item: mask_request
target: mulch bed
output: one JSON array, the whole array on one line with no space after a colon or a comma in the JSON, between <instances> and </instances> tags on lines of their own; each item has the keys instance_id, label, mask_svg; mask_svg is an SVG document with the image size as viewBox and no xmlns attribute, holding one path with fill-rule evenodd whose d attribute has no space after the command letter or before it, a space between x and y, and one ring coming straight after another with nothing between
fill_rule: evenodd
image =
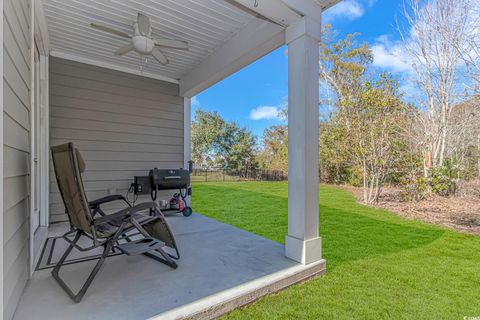
<instances>
[{"instance_id":1,"label":"mulch bed","mask_svg":"<svg viewBox=\"0 0 480 320\"><path fill-rule=\"evenodd\" d=\"M480 235L480 198L474 196L454 197L444 197L432 195L418 202L408 202L404 201L403 193L400 189L389 187L383 189L382 194L378 202L372 207L384 208L400 216L410 219L419 219L434 224L443 225L461 232L464 232L476 235ZM363 193L362 188L347 186L342 187L353 193L359 202L362 202Z\"/></svg>"}]
</instances>

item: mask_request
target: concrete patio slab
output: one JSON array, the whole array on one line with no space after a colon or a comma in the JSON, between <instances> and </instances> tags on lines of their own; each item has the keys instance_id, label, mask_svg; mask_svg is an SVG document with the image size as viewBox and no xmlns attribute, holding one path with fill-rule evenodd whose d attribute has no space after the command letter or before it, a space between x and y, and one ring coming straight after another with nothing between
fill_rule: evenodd
<instances>
[{"instance_id":1,"label":"concrete patio slab","mask_svg":"<svg viewBox=\"0 0 480 320\"><path fill-rule=\"evenodd\" d=\"M29 319L145 319L212 318L259 298L260 296L277 291L287 286L324 272L326 264L323 260L312 265L304 266L286 258L284 246L240 229L224 224L198 214L189 217L173 216L167 218L176 236L181 254L178 269L174 270L158 262L143 256L115 256L108 259L87 293L81 303L74 303L53 279L50 273L51 269L35 272L25 291L16 311L14 319L18 320ZM96 261L88 261L64 267L63 276L70 285L79 287Z\"/></svg>"}]
</instances>

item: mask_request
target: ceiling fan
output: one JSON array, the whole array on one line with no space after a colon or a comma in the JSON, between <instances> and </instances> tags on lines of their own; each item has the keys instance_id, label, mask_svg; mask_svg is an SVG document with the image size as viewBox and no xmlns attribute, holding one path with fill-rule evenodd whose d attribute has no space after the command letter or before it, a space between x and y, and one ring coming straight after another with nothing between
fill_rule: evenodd
<instances>
[{"instance_id":1,"label":"ceiling fan","mask_svg":"<svg viewBox=\"0 0 480 320\"><path fill-rule=\"evenodd\" d=\"M120 48L113 53L117 56L126 54L131 51L135 51L141 55L152 55L157 61L163 65L167 65L168 61L167 57L159 50L159 47L172 48L177 49L188 50L188 43L184 41L164 38L152 38L152 29L149 17L141 13L138 13L137 20L133 25L133 35L130 35L124 32L106 26L93 23L89 24L92 28L118 36L130 39L131 43Z\"/></svg>"}]
</instances>

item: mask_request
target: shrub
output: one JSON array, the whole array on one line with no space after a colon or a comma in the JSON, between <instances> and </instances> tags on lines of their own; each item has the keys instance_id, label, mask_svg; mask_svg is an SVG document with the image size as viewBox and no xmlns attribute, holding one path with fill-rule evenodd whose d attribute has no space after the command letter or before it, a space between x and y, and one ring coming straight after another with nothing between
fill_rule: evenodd
<instances>
[{"instance_id":1,"label":"shrub","mask_svg":"<svg viewBox=\"0 0 480 320\"><path fill-rule=\"evenodd\" d=\"M360 167L354 166L355 167L347 168L346 171L347 179L347 183L355 187L359 187L363 186L363 184L362 171Z\"/></svg>"},{"instance_id":2,"label":"shrub","mask_svg":"<svg viewBox=\"0 0 480 320\"><path fill-rule=\"evenodd\" d=\"M455 194L457 190L457 186L459 179L459 170L455 160L453 159L448 159L443 166L432 169L430 183L431 189L433 193L443 196L447 196Z\"/></svg>"},{"instance_id":3,"label":"shrub","mask_svg":"<svg viewBox=\"0 0 480 320\"><path fill-rule=\"evenodd\" d=\"M400 178L400 182L404 190L404 201L414 202L422 200L428 193L429 188L428 186L427 179L423 177L422 173L419 171L413 171Z\"/></svg>"}]
</instances>

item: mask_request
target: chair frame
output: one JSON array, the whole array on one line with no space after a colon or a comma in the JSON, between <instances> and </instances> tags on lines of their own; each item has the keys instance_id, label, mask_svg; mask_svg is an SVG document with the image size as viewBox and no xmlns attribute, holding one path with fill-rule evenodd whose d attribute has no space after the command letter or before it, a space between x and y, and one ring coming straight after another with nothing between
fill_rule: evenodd
<instances>
[{"instance_id":1,"label":"chair frame","mask_svg":"<svg viewBox=\"0 0 480 320\"><path fill-rule=\"evenodd\" d=\"M160 219L164 219L157 203L153 202L149 202L143 203L133 206L121 195L112 195L88 202L88 205L91 223L89 232L77 228L73 225L69 214L70 225L71 229L66 233L62 237L69 245L60 259L55 266L51 273L53 277L70 297L73 301L77 303L81 301L111 251L115 252L117 250L123 253L119 241L124 241L128 242L132 241L130 237L140 235L146 238L152 238L149 234L142 226L150 222ZM60 276L59 273L65 261L75 247L79 251L86 252L103 246L104 249L97 262L79 291L75 294L72 290ZM172 234L173 248L176 252L176 256L168 253L161 248L157 248L153 250L146 250L142 253L147 256L165 264L174 269L178 268L175 261L180 257L178 249ZM128 207L112 214L107 214L101 209L101 205L109 202L120 200L126 201ZM121 222L115 232L107 236L104 236L98 233L98 227L105 223L122 221ZM77 179L81 179L78 162L73 144L69 142L67 150L72 152L73 162L76 170L75 174ZM93 245L86 247L82 247L78 243L82 236L92 239ZM142 222L136 221L135 214L148 210L149 215L142 215ZM80 188L84 195L83 183ZM57 181L60 187L59 177L56 175ZM63 193L61 191L62 199L65 201ZM56 173L55 161L53 161L54 168ZM101 215L96 219L95 214ZM135 230L138 232L131 234L131 232ZM74 235L73 241L70 237ZM52 147L52 152L55 147Z\"/></svg>"}]
</instances>

